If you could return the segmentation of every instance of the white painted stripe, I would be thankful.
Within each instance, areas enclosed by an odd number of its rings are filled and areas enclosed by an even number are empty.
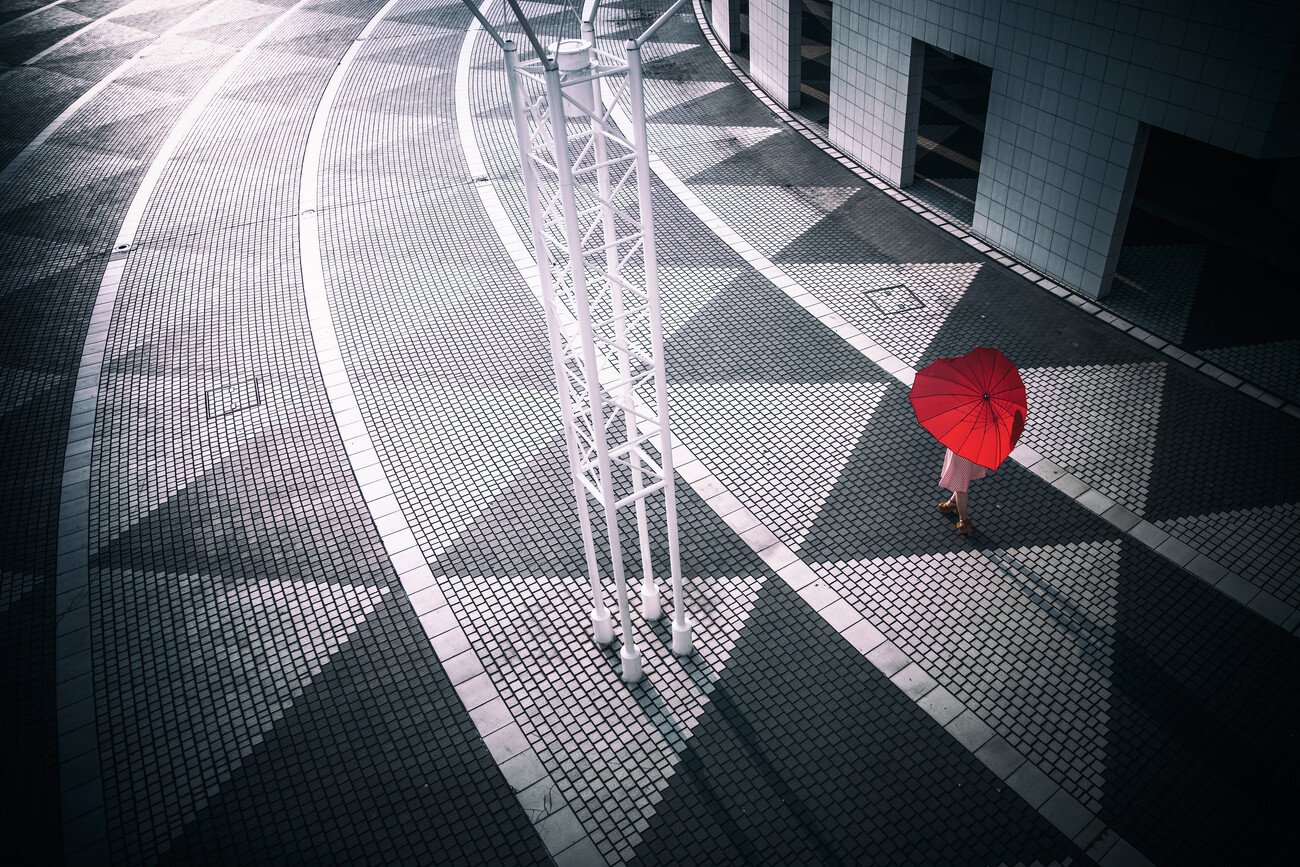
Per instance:
[[[149,49],[181,28],[225,2],[227,0],[214,0],[159,34],[154,41],[117,67],[78,98],[52,121],[0,171],[0,185],[4,184],[45,142],[79,111],[92,101],[110,84],[132,69]]]
[[[133,242],[141,219],[156,186],[171,159],[216,94],[234,74],[248,57],[255,51],[294,13],[309,1],[299,0],[264,28],[251,40],[239,49],[207,83],[182,114],[161,147],[143,180],[130,206],[115,243],[114,250],[126,250]]]
[[[885,639],[883,631],[858,609],[823,582],[816,585],[818,576],[783,542],[768,543],[778,535],[744,506],[736,507],[737,499],[719,479],[705,471],[691,485],[702,493],[715,492],[705,501],[730,523],[740,523],[752,528],[742,538],[764,561],[785,563],[775,571],[795,592],[799,592],[833,629],[849,638],[856,648],[914,701],[934,715],[925,700],[938,686],[921,664]],[[916,371],[840,318],[778,266],[745,241],[693,193],[655,153],[650,154],[651,169],[670,191],[724,242],[770,282],[887,373],[909,388]],[[1070,828],[1070,835],[1082,834],[1073,840],[1097,860],[1116,845],[1128,851],[1135,864],[1152,863],[1054,781],[1044,798],[1025,801],[1038,812],[1049,801],[1070,803],[1074,813],[1087,812],[1091,818],[1081,832]],[[1009,744],[1002,752],[1013,751],[1017,759],[1005,773],[989,767],[1024,797],[1019,787],[1029,768],[1051,779]],[[950,694],[945,694],[942,706],[961,710],[940,723],[956,738],[966,719],[979,716]],[[601,81],[602,99],[615,121],[625,132],[633,127],[623,108],[612,105],[613,88],[605,78]],[[979,758],[979,750],[993,735],[992,729],[980,718],[980,723],[989,729],[988,736],[977,742],[957,738]],[[932,686],[923,690],[907,688],[915,683],[909,672],[922,672]],[[753,532],[760,527],[767,533]],[[1055,823],[1052,815],[1044,816]]]
[[[680,200],[725,243],[786,294],[870,360],[904,385],[910,387],[917,372],[882,346],[834,313],[811,292],[746,241],[694,193],[656,154],[651,153],[651,166],[655,173]],[[1210,585],[1281,626],[1298,610],[1281,601],[1222,564],[1223,573],[1210,580],[1194,572]],[[1074,491],[1071,498],[1095,512],[1091,504],[1110,502],[1104,494],[1022,445],[1011,453],[1010,459],[1039,475],[1051,470],[1053,485]],[[1108,522],[1181,568],[1182,563],[1161,547],[1167,536],[1143,521],[1136,526],[1143,532],[1134,533],[1132,513],[1120,506],[1112,504],[1097,514]],[[629,120],[620,108],[613,113],[620,126],[630,130]],[[1245,583],[1254,590],[1243,600],[1239,587]],[[1257,595],[1270,602],[1267,607],[1251,604]]]
[[[9,26],[45,11],[58,6],[69,0],[54,0],[52,2],[29,11],[7,21],[0,25],[0,29]]]
[[[44,58],[77,38],[124,11],[126,7],[132,5],[129,3],[98,18],[92,20],[23,62],[20,66],[32,66]]]
[[[347,449],[354,476],[372,478],[367,488],[376,490],[381,496],[366,498],[367,506],[391,560],[401,553],[403,567],[394,562],[413,609],[440,661],[448,665],[454,657],[457,670],[476,671],[480,674],[453,681],[467,713],[499,766],[510,760],[541,767],[540,759],[531,746],[516,747],[524,738],[517,722],[501,723],[502,714],[478,712],[487,703],[504,710],[504,701],[448,602],[412,532],[412,524],[394,492],[395,486],[376,454],[345,365],[327,367],[326,359],[341,360],[341,347],[330,307],[323,267],[318,208],[320,163],[329,117],[338,94],[363,43],[399,0],[390,0],[367,25],[339,63],[317,108],[305,151],[301,174],[299,233],[302,276],[307,310],[319,365],[340,434],[351,425],[365,442],[365,448]],[[457,83],[458,105],[468,103],[469,58],[479,25],[475,21],[462,44]],[[548,774],[530,784],[558,792]],[[559,810],[533,820],[541,837],[549,845],[549,835],[541,834],[541,824]]]
[[[132,200],[97,295],[80,362],[66,455],[92,450],[100,379],[107,338],[118,290],[138,224],[157,183],[169,161],[220,88],[240,66],[279,26],[308,1],[300,0],[273,20],[227,62],[195,97],[176,122]],[[63,746],[75,737],[67,711],[78,703],[95,697],[88,644],[76,651],[79,628],[91,628],[88,585],[90,486],[90,466],[64,470],[59,520],[82,528],[60,538],[57,566],[57,595],[62,602],[56,614],[56,679],[60,686],[57,711],[59,723],[61,780],[65,780],[71,759]],[[102,860],[107,858],[107,826],[98,774],[92,781],[81,783],[94,791],[80,800],[88,809],[81,815],[62,814],[65,852],[70,860]],[[97,744],[97,731],[90,740]]]
[[[457,126],[470,177],[487,178],[486,167],[473,128],[473,114],[470,104],[470,78],[474,43],[482,30],[479,20],[473,19],[463,41],[458,58],[455,81],[455,103]],[[493,225],[515,264],[540,302],[540,289],[535,262],[527,256],[528,245],[519,237],[503,207],[493,184],[481,181],[475,187]],[[565,809],[573,811],[561,794],[561,790],[547,772],[541,781],[561,804],[547,816],[530,818],[550,851],[549,835],[543,833],[542,822]],[[587,839],[591,851],[599,851],[587,834],[576,842],[569,842],[563,849],[570,849]],[[483,0],[479,8],[485,18],[495,0]],[[530,744],[520,754],[537,756]],[[476,717],[475,722],[486,741],[490,732],[485,733]],[[561,851],[551,851],[552,858],[560,856]],[[483,668],[475,655],[475,667]],[[475,653],[472,646],[465,653]],[[499,764],[503,761],[493,752]]]
[[[883,634],[846,600],[827,587],[819,586],[814,597],[804,596],[838,633],[844,634],[865,657],[890,677],[906,695],[934,716],[937,708],[961,710],[940,721],[954,734],[974,713],[945,691],[943,703],[925,703],[939,686],[927,673],[929,688],[916,688],[920,666],[883,638]],[[677,437],[670,437],[679,473],[728,526],[749,528],[740,536],[795,592],[806,591],[818,576],[725,486]],[[740,237],[701,202],[652,154],[652,169],[666,184],[671,177],[670,189],[725,242],[757,270],[771,276],[773,283],[807,307],[818,306],[814,298]],[[536,260],[527,255],[530,248],[519,236],[491,181],[475,185],[501,241],[541,305]],[[1104,838],[1105,850],[1097,846],[1092,853],[1097,858],[1116,845],[1133,849],[1054,782],[1044,798],[1027,802],[1037,811],[1051,800],[1055,808],[1068,803],[1076,814],[1087,813],[1091,820],[1082,831],[1071,827],[1069,836],[1088,835],[1075,841],[1085,850]],[[463,47],[457,82],[457,109],[461,140],[472,177],[489,176],[472,129],[467,88],[470,40]],[[909,384],[915,372],[854,330],[848,341],[895,377]],[[1042,774],[1021,753],[1002,778],[1016,790],[1030,770]],[[615,119],[625,131],[632,127],[622,110],[615,110]],[[611,90],[608,79],[601,79],[602,91],[608,106]],[[820,319],[842,321],[822,305]],[[967,747],[977,755],[988,738]],[[1147,860],[1132,849],[1135,864]]]

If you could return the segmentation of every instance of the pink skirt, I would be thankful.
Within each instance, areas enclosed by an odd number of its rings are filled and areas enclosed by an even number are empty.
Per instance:
[[[987,476],[990,471],[986,468],[969,460],[957,455],[949,449],[946,453],[939,483],[940,487],[956,492],[967,492],[970,481]]]

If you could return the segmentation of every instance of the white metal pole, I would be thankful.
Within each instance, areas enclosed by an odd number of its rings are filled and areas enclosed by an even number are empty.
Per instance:
[[[660,592],[654,571],[645,498],[641,496],[644,485],[644,471],[638,451],[633,445],[639,438],[639,426],[635,408],[636,399],[627,331],[624,296],[620,278],[620,254],[617,247],[618,233],[612,199],[613,195],[610,173],[607,163],[607,143],[603,126],[594,116],[591,125],[605,247],[605,269],[608,280],[618,359],[619,385],[619,398],[624,410],[629,467],[632,480],[642,574],[641,579],[641,608],[643,618],[651,622],[658,621],[663,615]],[[590,36],[593,32],[591,24],[583,23],[584,36]],[[597,102],[593,99],[593,115],[598,111]]]
[[[584,365],[600,478],[600,485],[623,636],[623,645],[620,651],[623,680],[628,683],[639,681],[643,675],[640,652],[637,647],[630,615],[617,517],[617,498],[614,490],[605,419],[605,413],[586,282],[585,265],[570,160],[561,75],[559,68],[550,68],[545,74],[552,125],[555,164],[558,174],[578,326],[581,331]],[[565,46],[562,42],[556,49],[557,60],[565,62]]]
[[[658,621],[663,615],[660,592],[654,569],[648,524],[646,500],[641,496],[644,486],[643,468],[636,441],[640,439],[639,422],[635,411],[636,397],[629,355],[626,323],[623,317],[624,308],[621,288],[615,285],[612,289],[615,300],[613,315],[616,319],[616,340],[620,347],[619,356],[621,401],[624,408],[630,468],[632,478],[642,573],[641,593],[643,618],[651,622]]]
[[[565,368],[561,330],[556,308],[558,302],[550,268],[550,256],[545,239],[539,196],[539,186],[532,162],[532,143],[524,107],[522,83],[518,68],[518,54],[513,41],[506,40],[503,46],[510,100],[520,155],[521,177],[525,192],[549,339],[553,367],[563,419],[566,443],[573,487],[579,518],[592,598],[592,624],[594,640],[603,647],[613,641],[612,619],[604,600],[586,490],[581,481],[580,459],[574,427],[574,410]]]
[[[630,111],[636,160],[637,181],[648,301],[656,402],[663,478],[673,600],[672,649],[679,657],[693,654],[692,622],[686,616],[678,534],[674,473],[662,339],[662,318],[659,300],[656,252],[655,248],[642,62],[638,41],[630,40],[626,43],[629,80]]]

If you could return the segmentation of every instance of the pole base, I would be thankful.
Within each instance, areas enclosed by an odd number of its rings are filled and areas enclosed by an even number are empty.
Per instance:
[[[662,618],[663,612],[660,595],[656,585],[644,582],[641,589],[643,618],[648,622],[656,622]]]
[[[634,646],[624,645],[620,652],[620,656],[622,663],[622,680],[627,683],[635,683],[642,679],[643,675],[641,656],[638,649]]]
[[[681,623],[674,621],[672,625],[672,650],[675,655],[685,657],[692,655],[694,651],[692,634],[693,628],[692,624],[688,621]]]
[[[614,636],[611,616],[608,611],[600,612],[593,610],[592,615],[592,623],[595,642],[601,646],[606,646],[612,643]]]

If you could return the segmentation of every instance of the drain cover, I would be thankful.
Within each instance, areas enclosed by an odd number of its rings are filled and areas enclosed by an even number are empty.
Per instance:
[[[896,284],[888,286],[865,290],[866,297],[880,312],[886,315],[891,315],[924,308],[926,304],[905,284]]]
[[[260,405],[262,398],[259,379],[254,377],[227,385],[209,389],[205,396],[207,416],[211,419],[225,416]]]

